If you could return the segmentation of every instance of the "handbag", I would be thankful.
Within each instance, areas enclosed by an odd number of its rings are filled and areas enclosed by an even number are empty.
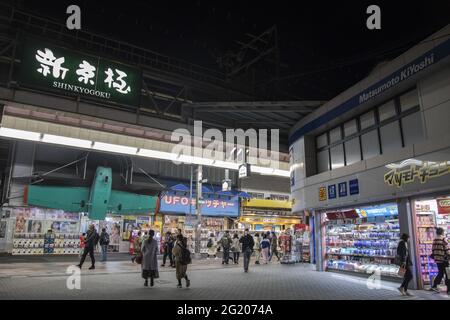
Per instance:
[[[142,264],[143,257],[142,254],[138,254],[135,259],[135,262],[138,264]]]
[[[402,266],[401,266],[398,271],[398,275],[401,277],[404,277],[406,272],[406,267]]]

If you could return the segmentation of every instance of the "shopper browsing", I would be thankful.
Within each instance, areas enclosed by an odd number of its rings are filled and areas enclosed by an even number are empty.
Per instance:
[[[264,264],[267,264],[269,259],[269,255],[270,241],[268,238],[267,234],[263,234],[263,239],[261,242],[261,250],[264,262]]]
[[[183,237],[181,233],[178,233],[176,242],[172,251],[175,259],[176,269],[176,277],[178,281],[177,288],[182,288],[182,284],[181,280],[184,278],[186,282],[186,287],[190,287],[190,281],[187,275],[187,266],[190,262],[190,253],[187,247],[187,238]]]
[[[81,269],[87,255],[88,254],[89,254],[91,261],[91,265],[90,270],[95,269],[95,264],[94,249],[98,240],[99,236],[93,224],[91,224],[86,234],[85,247],[85,249],[81,258],[80,262],[77,266]]]
[[[398,263],[401,268],[405,270],[404,277],[403,281],[401,285],[398,289],[402,295],[412,296],[408,291],[408,287],[409,283],[413,278],[411,270],[412,262],[410,256],[409,244],[408,243],[409,235],[403,233],[397,248],[397,257]]]
[[[157,254],[158,248],[158,244],[154,237],[154,230],[150,230],[149,237],[145,240],[143,242],[141,250],[142,254],[142,277],[145,279],[144,286],[148,286],[148,278],[150,278],[150,286],[153,287],[154,285],[154,279],[159,277],[158,268]]]
[[[260,264],[259,259],[260,261],[261,249],[260,245],[261,243],[261,239],[259,233],[256,233],[254,239],[254,245],[253,249],[255,253],[255,264]]]
[[[254,242],[253,237],[249,234],[249,230],[245,228],[245,232],[244,236],[238,241],[242,244],[242,250],[244,258],[244,272],[248,272],[249,265],[254,246]]]
[[[275,232],[272,232],[271,239],[271,250],[269,260],[270,262],[274,254],[277,258],[279,262],[280,260],[280,259],[278,251],[278,240],[276,235]]]
[[[107,251],[110,240],[109,239],[109,234],[107,233],[105,228],[102,228],[102,231],[100,235],[100,239],[99,242],[101,247],[102,257],[101,262],[105,262],[107,259]]]
[[[218,259],[217,254],[217,242],[213,233],[211,233],[208,240],[207,245],[207,259],[210,259],[210,256],[212,256],[216,259]]]
[[[241,249],[241,247],[238,235],[236,232],[233,237],[232,243],[231,250],[233,253],[233,258],[234,264],[238,264],[239,262],[239,257]]]
[[[445,275],[445,283],[448,295],[450,292],[450,281],[446,272],[446,268],[449,267],[450,249],[444,235],[444,228],[436,228],[436,237],[433,242],[432,249],[432,253],[431,257],[437,265],[438,269],[438,273],[434,280],[431,290],[436,291],[434,292],[439,292],[438,287],[442,280]]]

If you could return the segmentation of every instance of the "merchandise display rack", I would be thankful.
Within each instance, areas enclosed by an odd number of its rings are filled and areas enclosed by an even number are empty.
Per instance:
[[[347,221],[341,224],[327,224],[326,229],[326,250],[327,270],[335,270],[369,274],[379,271],[381,276],[398,278],[398,266],[393,263],[396,255],[396,250],[400,236],[398,219],[392,219],[388,221],[380,222],[368,222],[367,219],[358,219],[351,222]]]
[[[42,233],[26,233],[22,234],[14,234],[12,255],[38,255],[51,254],[66,255],[78,255],[79,253],[80,242],[79,235],[71,233],[58,233],[49,235]]]

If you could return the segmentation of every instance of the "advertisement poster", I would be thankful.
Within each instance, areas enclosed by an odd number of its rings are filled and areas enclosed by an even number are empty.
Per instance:
[[[42,233],[43,231],[43,221],[39,220],[28,220],[28,233]]]
[[[0,221],[0,239],[2,239],[6,237],[7,221]]]
[[[15,233],[24,233],[26,230],[26,218],[24,214],[21,214],[16,217],[15,229]]]
[[[437,201],[438,211],[439,214],[450,214],[450,198],[439,198],[435,201]]]
[[[136,223],[136,219],[124,219],[123,222],[123,230],[122,239],[126,241],[130,239],[132,234],[133,228],[134,230],[137,226]]]

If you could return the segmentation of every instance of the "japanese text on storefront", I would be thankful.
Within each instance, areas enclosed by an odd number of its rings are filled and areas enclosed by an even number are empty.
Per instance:
[[[201,209],[202,215],[221,216],[238,216],[239,211],[238,198],[236,197],[228,197],[223,199],[219,198],[205,199],[201,201]],[[176,195],[164,195],[161,199],[160,212],[169,212],[183,214],[189,214],[189,197],[182,196]],[[192,197],[191,202],[191,213],[195,214],[196,199]]]
[[[384,179],[385,183],[391,186],[395,186],[400,187],[406,184],[414,182],[417,179],[421,184],[425,183],[430,179],[436,178],[450,173],[450,161],[434,162],[427,162],[418,161],[405,165],[396,165],[388,172],[384,175]]]

